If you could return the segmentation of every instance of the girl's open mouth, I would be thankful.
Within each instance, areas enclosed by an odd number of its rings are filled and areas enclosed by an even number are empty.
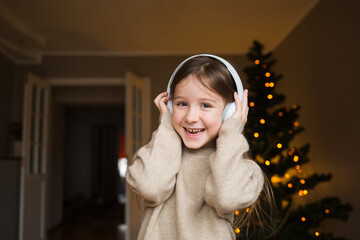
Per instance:
[[[205,132],[205,129],[194,129],[184,128],[187,134],[194,136],[201,134],[204,130]]]

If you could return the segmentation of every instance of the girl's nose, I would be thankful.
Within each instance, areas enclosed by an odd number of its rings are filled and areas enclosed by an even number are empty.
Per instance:
[[[197,122],[199,118],[199,114],[198,110],[192,107],[191,109],[191,106],[186,115],[186,121],[189,122]]]

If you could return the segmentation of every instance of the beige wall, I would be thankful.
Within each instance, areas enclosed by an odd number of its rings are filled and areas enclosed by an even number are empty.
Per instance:
[[[360,234],[358,222],[360,203],[359,181],[360,158],[358,154],[360,129],[359,123],[360,113],[360,99],[359,50],[360,36],[359,32],[360,18],[360,1],[350,1],[322,0],[274,52],[274,57],[279,61],[275,66],[276,73],[282,73],[284,77],[279,84],[279,91],[284,92],[287,97],[287,105],[298,104],[302,107],[300,111],[300,122],[305,128],[305,132],[294,141],[298,144],[309,142],[311,146],[310,157],[311,161],[308,168],[308,173],[314,171],[320,173],[333,173],[333,179],[328,183],[322,183],[308,198],[316,200],[324,196],[337,196],[353,205],[354,209],[347,224],[337,221],[328,223],[325,229],[337,235],[351,239],[357,239]]]

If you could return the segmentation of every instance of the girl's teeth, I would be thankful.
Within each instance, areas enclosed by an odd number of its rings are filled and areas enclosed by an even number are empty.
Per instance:
[[[202,131],[202,129],[185,129],[190,133],[198,133]]]

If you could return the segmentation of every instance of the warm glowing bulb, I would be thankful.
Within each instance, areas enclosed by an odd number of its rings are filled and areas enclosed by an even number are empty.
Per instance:
[[[295,167],[296,169],[300,169],[300,165],[296,165]]]
[[[327,214],[331,211],[328,209],[326,209],[325,212]]]
[[[290,174],[286,173],[285,176],[285,178],[290,178]]]
[[[298,162],[299,158],[296,154],[293,159],[294,162]]]
[[[270,77],[270,73],[268,72],[266,72],[265,75],[266,77]]]
[[[270,82],[269,85],[269,87],[274,87],[274,83],[272,82]]]
[[[235,213],[235,215],[239,215],[241,213],[237,210],[233,213]]]
[[[255,103],[254,102],[250,102],[250,105],[249,103],[250,107],[254,107]]]
[[[303,190],[299,190],[298,194],[299,196],[303,196],[304,195]]]
[[[265,87],[269,87],[270,85],[267,81],[265,84]]]
[[[258,138],[259,137],[259,133],[255,132],[254,135],[255,138]]]
[[[307,190],[303,190],[304,195],[307,195],[308,193],[308,191]]]
[[[265,120],[264,119],[260,119],[260,123],[263,124],[265,124]]]
[[[315,232],[315,236],[319,236],[320,235],[319,232]]]
[[[292,188],[294,186],[290,183],[287,184],[288,188]]]
[[[278,149],[282,148],[282,144],[280,143],[278,143],[277,146],[277,148],[280,148]]]
[[[297,169],[297,171],[300,175],[301,174],[303,170],[300,168],[301,169]]]
[[[256,61],[255,59],[255,63],[257,66],[260,62],[261,61],[257,59]]]
[[[273,97],[272,93],[271,95],[270,93],[267,97],[268,99],[272,99]]]
[[[270,165],[270,161],[268,160],[266,160],[265,163],[268,167]]]
[[[238,228],[237,228],[234,230],[236,234],[240,233],[240,229]]]
[[[305,180],[303,179],[301,179],[300,182],[301,184],[305,184]]]
[[[307,220],[305,219],[307,218],[303,217],[300,219],[304,222]]]
[[[294,122],[294,126],[297,126],[295,127],[299,126],[299,122]]]
[[[280,117],[284,116],[283,115],[283,112],[279,112],[278,115]]]
[[[293,109],[297,109],[297,105],[293,105],[292,107]]]
[[[246,212],[249,213],[250,212],[250,208],[246,208]]]

